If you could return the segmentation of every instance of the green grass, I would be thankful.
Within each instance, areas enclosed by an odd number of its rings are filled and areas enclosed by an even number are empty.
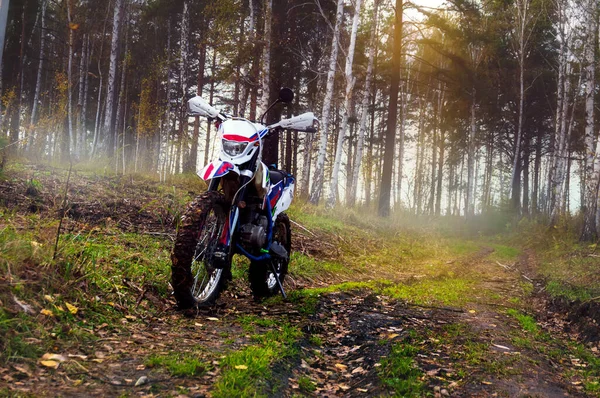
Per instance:
[[[200,375],[209,369],[210,369],[210,365],[203,361],[198,357],[192,353],[172,353],[164,355],[156,354],[152,354],[145,362],[146,367],[159,367],[166,368],[172,376],[179,377],[191,377]]]
[[[424,305],[429,304],[440,303],[446,305],[461,305],[465,303],[475,283],[467,279],[448,277],[450,278],[432,279],[426,279],[420,280],[411,284],[399,284],[383,289],[382,293],[394,298],[404,300],[412,303]]]
[[[424,388],[423,382],[421,381],[422,373],[418,367],[415,358],[418,352],[418,347],[412,344],[409,337],[407,340],[394,345],[388,357],[382,360],[379,372],[379,377],[383,385],[391,389],[395,397],[416,397],[421,396]]]
[[[448,250],[451,255],[456,256],[465,256],[476,253],[477,251],[481,249],[481,245],[477,242],[468,240],[449,239],[447,240],[448,246]]]
[[[0,289],[0,301],[8,308],[15,305],[13,297],[31,306],[33,314],[0,312],[0,364],[19,358],[36,358],[48,347],[90,342],[98,338],[89,331],[95,326],[107,323],[111,329],[122,327],[120,320],[126,316],[138,313],[155,313],[158,309],[149,301],[143,300],[138,303],[141,291],[145,290],[153,295],[166,296],[169,291],[171,241],[160,236],[125,233],[115,228],[96,227],[76,232],[62,232],[56,259],[53,259],[57,220],[44,218],[36,214],[22,215],[4,211],[0,215],[0,221],[3,226],[0,230],[0,282],[9,282],[6,289]],[[30,337],[42,341],[34,345],[24,342]],[[67,307],[67,303],[77,307],[77,314],[72,314]]]
[[[216,398],[221,397],[235,397],[268,396],[276,386],[269,386],[274,364],[298,353],[296,343],[303,333],[297,328],[284,323],[279,328],[268,331],[262,334],[251,336],[255,344],[246,346],[239,350],[231,352],[220,361],[221,375],[214,385],[212,396]]]
[[[514,309],[508,309],[507,314],[511,316],[517,320],[523,330],[536,335],[540,332],[539,326],[537,324],[535,320],[532,316],[524,314]]]
[[[347,273],[345,267],[341,264],[337,262],[318,260],[301,253],[291,252],[289,269],[292,276],[304,278],[313,278],[318,277],[322,278],[328,275],[336,274],[337,275]]]
[[[298,379],[298,385],[301,391],[305,392],[306,393],[311,393],[315,391],[317,387],[314,381],[308,377],[306,376],[300,376]]]
[[[521,255],[522,251],[515,247],[499,244],[495,244],[493,243],[489,245],[495,250],[488,256],[492,260],[498,261],[504,263],[514,263],[518,258]]]
[[[546,286],[546,290],[551,296],[556,297],[560,297],[565,298],[570,301],[584,301],[592,299],[596,294],[596,290],[593,291],[586,287],[570,285],[561,281],[553,280],[548,282]]]

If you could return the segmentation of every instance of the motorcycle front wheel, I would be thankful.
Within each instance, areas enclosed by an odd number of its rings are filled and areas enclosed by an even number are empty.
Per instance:
[[[210,191],[198,196],[188,207],[182,218],[171,257],[172,263],[172,285],[177,304],[180,309],[185,309],[200,305],[210,305],[215,302],[221,291],[225,289],[231,265],[231,255],[227,255],[226,264],[220,263],[218,268],[214,267],[214,253],[226,222],[227,216],[227,206],[223,195],[214,191]]]
[[[274,225],[273,237],[273,241],[284,247],[288,254],[287,258],[283,258],[274,256],[271,259],[263,261],[252,261],[249,270],[249,278],[251,290],[255,299],[273,296],[279,292],[279,287],[275,275],[275,271],[282,285],[288,272],[289,258],[291,251],[291,235],[290,222],[288,216],[284,213],[280,213]]]

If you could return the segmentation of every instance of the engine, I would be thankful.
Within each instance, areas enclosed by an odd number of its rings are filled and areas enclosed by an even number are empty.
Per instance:
[[[257,252],[266,245],[267,241],[268,220],[266,216],[258,215],[254,221],[250,223],[244,224],[240,227],[240,240],[242,245],[247,251]]]

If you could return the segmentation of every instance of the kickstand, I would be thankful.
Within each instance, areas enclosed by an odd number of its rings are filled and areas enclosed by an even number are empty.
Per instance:
[[[280,291],[284,299],[288,298],[287,297],[282,284],[276,271],[275,265],[273,261],[271,261],[271,267],[273,271],[273,274],[275,278]]]

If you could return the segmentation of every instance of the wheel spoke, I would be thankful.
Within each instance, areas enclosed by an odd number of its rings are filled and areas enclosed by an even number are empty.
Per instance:
[[[211,253],[216,246],[215,242],[217,241],[224,224],[213,211],[208,214],[204,223],[204,228],[199,237],[195,252],[192,261],[192,273],[194,277],[193,285],[191,290],[192,294],[198,301],[202,302],[208,299],[217,287],[220,281],[222,270],[218,269],[214,269],[210,263],[212,257]]]

